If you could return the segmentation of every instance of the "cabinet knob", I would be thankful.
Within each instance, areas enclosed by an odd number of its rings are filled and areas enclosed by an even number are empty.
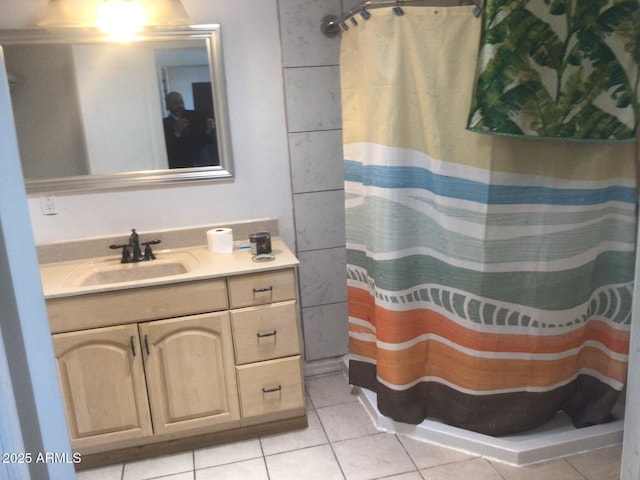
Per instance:
[[[274,290],[272,286],[268,286],[270,287],[258,288],[259,289],[253,288],[253,292],[256,293],[261,293],[270,291]]]
[[[262,338],[274,336],[277,334],[277,330],[274,329],[272,332],[264,333],[257,333],[257,337],[260,338]]]
[[[282,386],[280,385],[276,386],[278,387],[266,388],[262,387],[262,392],[265,393],[271,393],[278,392],[282,390]]]

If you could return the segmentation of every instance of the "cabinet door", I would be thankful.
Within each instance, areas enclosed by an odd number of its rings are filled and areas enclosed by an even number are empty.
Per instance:
[[[144,352],[148,386],[154,429],[157,434],[171,433],[198,428],[224,424],[228,427],[229,422],[238,421],[239,415],[229,315],[226,311],[139,324]]]
[[[73,449],[99,445],[149,436],[152,432],[139,338],[136,325],[122,325],[53,335],[53,343]]]

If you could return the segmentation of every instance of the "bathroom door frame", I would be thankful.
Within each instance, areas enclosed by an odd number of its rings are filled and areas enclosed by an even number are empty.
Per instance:
[[[0,46],[0,159],[2,174],[0,178],[0,288],[0,409],[0,421],[7,422],[0,430],[3,452],[12,452],[19,456],[7,459],[6,472],[10,480],[42,480],[75,479],[75,470],[72,463],[48,463],[35,461],[38,454],[66,454],[72,459],[71,448],[65,418],[48,320],[41,282],[19,153],[3,51]],[[26,455],[32,455],[31,463]]]

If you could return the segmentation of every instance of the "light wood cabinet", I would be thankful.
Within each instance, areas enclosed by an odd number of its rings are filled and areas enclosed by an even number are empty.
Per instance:
[[[250,307],[231,311],[231,318],[235,348],[235,358],[238,365],[295,355],[300,354],[300,339],[297,324],[297,306],[294,300],[257,307]]]
[[[74,448],[90,447],[101,444],[152,436],[152,429],[137,325],[122,325],[53,335],[53,342],[66,411],[70,434]]]
[[[157,454],[224,441],[277,432],[306,425],[295,268],[289,267],[169,285],[95,293],[47,300],[54,345],[72,444],[75,451],[83,454],[83,467]]]
[[[139,325],[143,347],[148,391],[155,434],[164,434],[227,423],[239,419],[239,414],[229,319],[228,312],[218,312],[188,317],[150,322]]]
[[[304,413],[304,393],[300,358],[301,344],[297,322],[295,272],[291,269],[268,274],[264,273],[231,278],[228,282],[237,377],[239,389],[242,425],[247,425],[285,417],[293,412]]]
[[[272,303],[294,299],[296,297],[295,276],[295,271],[291,268],[278,271],[265,273],[260,273],[231,277],[228,280],[230,308],[238,308]]]
[[[243,419],[246,424],[252,423],[267,418],[273,419],[280,418],[292,410],[304,408],[304,393],[301,376],[299,356],[295,356],[247,365],[237,366],[240,395],[240,401]]]

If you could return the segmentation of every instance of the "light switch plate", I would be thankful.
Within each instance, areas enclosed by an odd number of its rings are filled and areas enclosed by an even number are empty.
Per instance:
[[[54,215],[58,214],[56,203],[56,198],[54,194],[50,194],[40,196],[41,202],[41,208],[43,215]]]

